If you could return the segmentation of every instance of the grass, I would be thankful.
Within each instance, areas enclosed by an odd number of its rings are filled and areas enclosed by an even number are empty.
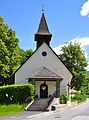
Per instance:
[[[5,116],[15,114],[21,112],[25,111],[24,110],[24,105],[15,104],[12,104],[8,105],[0,105],[0,116]]]

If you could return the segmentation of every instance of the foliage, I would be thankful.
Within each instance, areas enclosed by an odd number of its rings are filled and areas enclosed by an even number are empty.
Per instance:
[[[24,103],[26,99],[30,96],[30,102],[34,97],[34,86],[31,84],[24,84],[26,85],[21,84],[19,85],[9,85],[0,87],[0,103],[3,104],[7,104],[20,103],[18,104]]]
[[[72,82],[72,87],[74,87],[74,89],[79,90],[81,87],[83,82],[85,82],[86,76],[86,72],[85,68],[87,65],[87,61],[85,55],[85,51],[81,49],[80,44],[79,44],[75,42],[76,43],[69,42],[71,43],[66,43],[62,48],[62,50],[61,48],[62,53],[63,54],[59,55],[62,60],[65,64],[71,71],[74,75],[75,77],[74,81],[73,79]]]
[[[72,97],[72,101],[77,101],[77,103],[80,103],[85,101],[87,96],[85,96],[87,95],[83,93],[85,92],[77,91],[75,93],[74,91],[74,96]]]
[[[86,95],[89,99],[89,76],[87,76],[86,81],[82,84],[81,91],[83,94],[87,94]]]
[[[19,112],[23,112],[24,110],[24,104],[11,104],[9,105],[0,105],[0,116],[5,116],[18,113]]]
[[[0,84],[2,85],[6,84],[10,84],[14,82],[10,80],[12,79],[11,78],[13,74],[20,65],[21,57],[19,51],[18,43],[19,41],[16,37],[15,32],[16,31],[14,31],[5,24],[2,17],[0,17]]]
[[[33,51],[31,50],[33,49],[31,49],[24,51],[23,49],[19,48],[20,54],[22,57],[21,61],[21,65],[31,56]]]
[[[31,48],[30,50],[28,50],[24,51],[24,50],[20,48],[18,44],[19,42],[18,38],[16,38],[15,31],[14,31],[10,28],[9,28],[7,24],[4,23],[4,20],[1,16],[0,19],[0,85],[14,84],[12,83],[14,83],[13,76],[14,73],[20,66],[21,65],[25,62],[28,57],[31,56],[32,52]]]
[[[68,96],[66,91],[64,90],[62,90],[60,96],[60,103],[62,104],[66,104],[68,100]]]

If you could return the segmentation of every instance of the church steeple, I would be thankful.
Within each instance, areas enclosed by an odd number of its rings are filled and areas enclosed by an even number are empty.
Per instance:
[[[50,45],[50,43],[52,35],[49,31],[47,23],[45,17],[44,12],[44,8],[42,8],[42,14],[40,22],[37,33],[35,35],[35,41],[37,41],[37,48],[41,46],[40,45],[44,42],[48,45]]]

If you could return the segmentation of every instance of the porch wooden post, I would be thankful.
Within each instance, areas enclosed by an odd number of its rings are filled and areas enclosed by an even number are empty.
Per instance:
[[[58,80],[56,80],[56,98],[60,98],[60,81]]]
[[[34,85],[35,90],[34,91],[36,96],[36,82],[33,78],[32,80],[32,84]]]

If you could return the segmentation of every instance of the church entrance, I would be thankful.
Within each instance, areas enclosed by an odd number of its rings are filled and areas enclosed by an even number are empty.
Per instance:
[[[40,98],[48,98],[48,86],[44,81],[44,83],[40,85]]]

